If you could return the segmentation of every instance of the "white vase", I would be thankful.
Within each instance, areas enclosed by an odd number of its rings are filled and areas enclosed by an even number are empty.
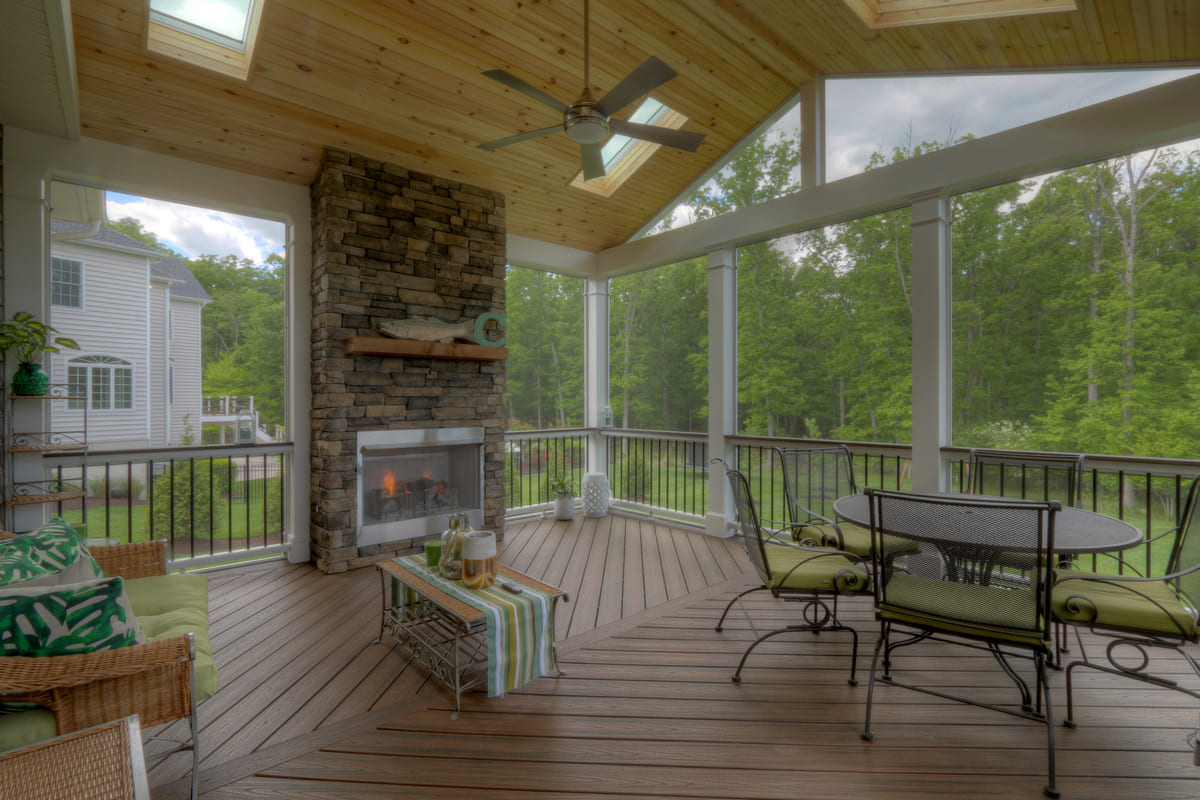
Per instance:
[[[604,473],[586,473],[581,484],[581,493],[584,515],[588,517],[604,517],[608,512],[611,500],[608,476]]]
[[[575,499],[573,495],[556,495],[554,503],[554,508],[555,518],[559,520],[572,520],[574,516],[575,506]]]

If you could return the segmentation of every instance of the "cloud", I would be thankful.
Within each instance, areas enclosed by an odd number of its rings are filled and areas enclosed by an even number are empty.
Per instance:
[[[943,142],[969,134],[982,137],[1196,73],[1192,70],[1128,70],[1124,71],[853,79],[830,79],[826,92],[827,145],[827,181],[835,180],[863,171],[872,153],[881,152],[889,159],[893,148],[929,141]]]
[[[231,255],[259,264],[264,263],[270,254],[283,252],[286,227],[280,222],[111,192],[107,196],[107,216],[113,220],[129,216],[139,220],[144,229],[155,234],[159,240],[190,258],[211,254],[220,257]]]

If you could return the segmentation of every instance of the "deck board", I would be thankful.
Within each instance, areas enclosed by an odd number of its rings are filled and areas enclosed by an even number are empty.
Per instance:
[[[849,686],[849,634],[796,634],[777,637],[757,648],[737,685],[729,678],[754,634],[736,607],[719,633],[713,629],[724,606],[751,578],[740,540],[717,540],[654,520],[612,516],[563,522],[537,520],[509,528],[500,559],[572,593],[558,621],[561,674],[540,679],[503,698],[465,694],[460,718],[452,721],[453,699],[396,649],[372,642],[378,631],[378,583],[373,570],[323,577],[305,565],[231,578],[216,574],[211,584],[223,688],[201,707],[207,756],[200,772],[206,800],[282,798],[460,798],[484,793],[495,800],[541,796],[578,800],[649,798],[921,798],[968,793],[976,799],[1040,797],[1046,771],[1044,726],[886,685],[877,686],[873,743],[859,739],[875,625],[869,598],[842,601],[840,617],[860,630],[859,686]],[[1200,770],[1192,765],[1187,737],[1196,727],[1198,709],[1179,694],[1084,670],[1076,672],[1076,730],[1057,729],[1059,787],[1065,797],[1123,800],[1200,797]],[[1016,692],[988,655],[948,645],[925,645],[897,655],[895,670],[910,679],[957,687],[981,699],[1012,703]],[[785,625],[801,613],[801,607],[755,592],[744,601],[758,627]],[[186,769],[169,761],[151,771],[155,800],[186,797]],[[1062,673],[1051,674],[1058,717],[1066,711]],[[1161,671],[1190,680],[1185,664],[1163,660]],[[246,612],[247,601],[273,609],[273,613]],[[225,684],[225,647],[231,652],[229,685]]]

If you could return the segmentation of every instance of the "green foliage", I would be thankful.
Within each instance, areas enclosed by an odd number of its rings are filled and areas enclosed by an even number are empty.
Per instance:
[[[177,461],[153,481],[152,494],[153,515],[152,521],[155,538],[186,538],[194,535],[204,538],[208,536],[213,522],[210,484],[212,460]]]
[[[134,500],[139,499],[145,487],[144,483],[141,479],[122,476],[107,479],[103,478],[89,480],[88,485],[91,495],[95,497],[128,498]]]
[[[56,329],[35,319],[31,313],[22,311],[17,313],[10,319],[0,323],[0,351],[13,351],[21,363],[33,363],[40,360],[42,353],[60,353],[60,348],[79,349],[79,345],[73,339],[52,335],[57,333]]]
[[[561,474],[551,480],[547,475],[548,485],[548,492],[556,496],[576,496],[577,492],[573,476],[566,474]]]

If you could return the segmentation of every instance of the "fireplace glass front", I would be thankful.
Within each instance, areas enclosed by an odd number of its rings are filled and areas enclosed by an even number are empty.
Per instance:
[[[358,542],[359,546],[409,539],[439,533],[446,528],[450,513],[469,512],[473,526],[483,523],[482,469],[483,459],[483,431],[477,428],[442,429],[359,432],[358,437],[358,503],[359,521]]]

